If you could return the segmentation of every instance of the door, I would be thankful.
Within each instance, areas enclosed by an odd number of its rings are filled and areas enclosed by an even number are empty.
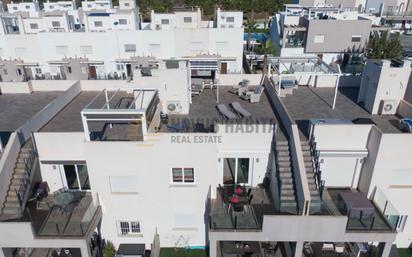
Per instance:
[[[221,68],[220,73],[223,74],[227,74],[227,63],[226,62],[222,62],[221,64]]]
[[[223,184],[226,185],[240,184],[243,185],[250,185],[251,183],[251,162],[250,158],[224,158],[223,161]]]
[[[126,64],[126,68],[127,78],[132,78],[132,68],[131,64]]]
[[[89,79],[96,79],[97,77],[96,67],[94,66],[89,66]]]

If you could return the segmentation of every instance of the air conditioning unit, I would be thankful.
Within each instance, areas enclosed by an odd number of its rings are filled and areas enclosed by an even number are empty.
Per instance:
[[[380,107],[379,114],[384,115],[393,115],[396,113],[397,105],[397,100],[382,100],[381,103]]]
[[[179,101],[168,101],[167,104],[167,109],[168,113],[173,114],[177,114],[181,112],[182,110],[181,102]]]

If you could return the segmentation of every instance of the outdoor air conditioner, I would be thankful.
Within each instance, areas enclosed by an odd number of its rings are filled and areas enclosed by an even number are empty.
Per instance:
[[[182,110],[181,102],[179,101],[168,101],[167,103],[167,107],[168,113],[173,114],[177,114],[181,112]]]
[[[381,103],[380,107],[379,114],[384,115],[393,115],[396,113],[397,105],[397,101],[395,100],[382,100]]]

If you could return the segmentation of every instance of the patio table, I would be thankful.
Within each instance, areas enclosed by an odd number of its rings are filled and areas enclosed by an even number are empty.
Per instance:
[[[240,255],[248,253],[261,253],[260,248],[260,246],[258,242],[237,242],[229,241],[231,242],[225,241],[227,242],[221,242],[222,251],[227,254],[238,254]]]
[[[54,206],[60,208],[61,210],[65,210],[67,207],[67,206],[71,204],[75,199],[74,193],[70,192],[63,192],[54,196],[53,200]]]

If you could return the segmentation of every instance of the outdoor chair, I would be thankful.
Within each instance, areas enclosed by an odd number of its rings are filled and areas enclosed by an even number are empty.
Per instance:
[[[232,103],[231,104],[231,105],[234,111],[239,114],[243,117],[246,118],[251,117],[251,116],[250,112],[249,112],[241,106],[239,102],[234,102]]]
[[[257,86],[254,91],[249,91],[240,96],[241,98],[245,100],[250,101],[250,103],[255,103],[260,102],[260,98],[262,94],[264,89],[263,86]]]
[[[218,104],[217,107],[218,110],[225,118],[230,119],[238,119],[238,116],[236,114],[229,110],[225,104]]]

